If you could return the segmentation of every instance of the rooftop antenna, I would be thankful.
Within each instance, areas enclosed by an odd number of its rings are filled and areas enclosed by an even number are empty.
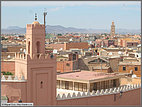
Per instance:
[[[37,19],[37,13],[35,13],[35,22]]]
[[[47,13],[45,7],[44,10],[44,14],[43,12],[44,17],[44,21],[45,31],[45,38],[46,36],[47,31],[46,26],[46,17]]]
[[[46,27],[46,17],[47,13],[45,7],[44,10],[44,14],[43,12],[44,18],[44,24]]]
[[[46,17],[47,13],[45,8],[44,10],[44,14],[43,12],[44,17],[44,21],[45,31],[45,35],[46,33]]]

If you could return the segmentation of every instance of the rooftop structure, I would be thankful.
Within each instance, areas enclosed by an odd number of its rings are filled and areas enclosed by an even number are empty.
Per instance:
[[[63,74],[57,75],[57,79],[63,79],[74,80],[81,81],[86,82],[84,81],[88,82],[92,82],[105,79],[108,78],[116,78],[116,76],[119,77],[120,75],[113,73],[108,74],[110,73],[96,72],[91,71],[93,72],[89,71],[78,71],[80,72],[75,72]]]
[[[125,76],[123,75],[118,74],[112,73],[113,74],[105,73],[86,71],[77,71],[79,72],[66,73],[57,75],[57,88],[70,90],[81,91],[85,91],[85,92],[89,90],[89,91],[105,89],[114,87],[118,87],[120,85],[119,80],[119,78]]]

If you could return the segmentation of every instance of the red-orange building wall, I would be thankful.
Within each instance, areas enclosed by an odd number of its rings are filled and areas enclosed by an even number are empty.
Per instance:
[[[62,48],[64,51],[64,44],[48,44],[45,46],[50,47],[54,49],[57,49],[58,50]]]
[[[131,70],[134,72],[132,73],[139,77],[141,77],[141,65],[125,65],[119,65],[119,72],[122,73],[130,73]],[[125,66],[126,68],[125,72],[124,70],[123,72],[123,67]],[[139,68],[137,69],[139,70],[135,71],[135,67]]]
[[[87,42],[79,42],[75,43],[65,43],[65,48],[64,46],[65,50],[73,49],[71,48],[75,48],[78,49],[76,48],[81,49],[88,49],[89,46]]]
[[[1,73],[2,71],[15,73],[15,61],[1,61]]]
[[[57,49],[58,50],[62,48],[64,50],[77,49],[88,49],[89,47],[88,43],[86,42],[74,42],[76,43],[71,43],[57,44],[48,44],[45,46],[50,47],[54,49]]]

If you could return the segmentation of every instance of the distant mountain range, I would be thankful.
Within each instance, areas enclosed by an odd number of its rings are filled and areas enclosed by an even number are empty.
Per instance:
[[[109,30],[107,29],[83,29],[71,27],[65,27],[58,25],[54,26],[48,25],[46,27],[47,29],[47,33],[110,33],[110,28]],[[26,32],[26,28],[22,28],[17,26],[9,26],[8,28],[4,29],[1,30],[1,33],[4,34],[10,34],[14,33],[19,34],[25,34]],[[140,34],[141,32],[141,30],[139,29],[136,30],[134,29],[129,30],[131,29],[116,29],[116,33],[121,34],[129,34],[127,33],[132,34]]]

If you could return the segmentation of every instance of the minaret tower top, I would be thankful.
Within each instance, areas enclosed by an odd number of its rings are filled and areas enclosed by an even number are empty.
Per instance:
[[[110,32],[111,40],[115,35],[115,28],[114,21],[112,21],[111,30],[111,34]]]
[[[34,55],[41,54],[45,54],[45,28],[44,24],[40,24],[37,20],[37,14],[35,14],[35,21],[31,24],[27,24],[26,31],[26,48],[27,52],[26,50],[27,54],[28,54],[32,57]]]
[[[40,25],[40,24],[37,20],[37,13],[35,13],[35,20],[32,24],[36,25]]]
[[[37,19],[37,13],[35,13],[35,22]]]

